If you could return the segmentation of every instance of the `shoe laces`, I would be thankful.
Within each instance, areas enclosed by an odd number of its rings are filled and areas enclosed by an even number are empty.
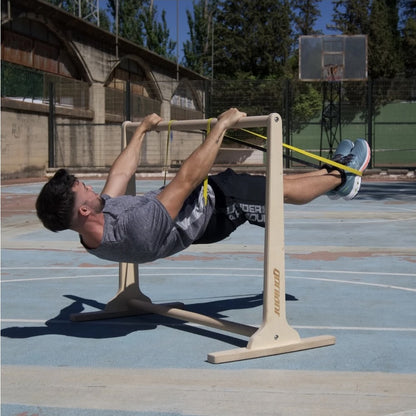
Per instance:
[[[336,161],[335,159],[338,155],[336,155],[333,160],[339,163],[344,165],[348,165],[355,157],[355,155],[351,154],[349,154],[345,156],[339,155],[340,156]]]

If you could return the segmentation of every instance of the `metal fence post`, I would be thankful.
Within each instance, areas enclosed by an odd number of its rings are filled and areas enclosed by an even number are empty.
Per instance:
[[[125,120],[127,121],[131,121],[131,88],[130,81],[126,81],[126,87],[125,106]]]
[[[49,102],[48,128],[48,168],[55,168],[55,124],[54,91],[54,85],[51,81],[48,86]]]
[[[367,82],[367,90],[368,96],[367,103],[368,109],[367,113],[368,133],[368,143],[371,149],[373,149],[373,80],[369,78]],[[372,168],[373,166],[373,157],[371,157],[368,168]],[[371,156],[374,156],[375,152],[373,150],[373,155]]]

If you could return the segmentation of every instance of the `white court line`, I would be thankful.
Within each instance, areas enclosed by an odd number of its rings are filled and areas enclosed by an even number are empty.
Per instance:
[[[294,328],[299,329],[328,330],[358,331],[388,332],[416,332],[416,328],[406,327],[396,327],[398,328],[390,327],[361,327],[355,326],[351,327],[345,326],[325,326],[303,325],[293,325]],[[5,318],[0,320],[3,323],[21,323],[46,324],[46,322],[57,324],[64,324],[73,325],[73,321],[63,320],[58,320],[50,319],[46,320],[36,319],[11,319]],[[100,320],[98,321],[93,321],[93,325],[106,325],[129,326],[136,326],[138,322],[127,322],[111,320]],[[187,322],[188,325],[195,327],[206,327],[203,325]],[[150,322],[140,322],[141,325],[149,325],[153,326],[154,324]],[[181,326],[181,323],[173,323],[168,326]]]
[[[377,271],[373,272],[369,271],[357,271],[335,270],[300,269],[284,269],[288,272],[315,273],[345,274],[368,275],[400,276],[416,277],[416,273],[398,273]],[[57,266],[40,266],[32,267],[28,266],[6,267],[2,267],[2,270],[81,270],[85,271],[90,270],[108,270],[117,269],[118,271],[119,265],[115,266],[69,266],[65,267]],[[195,267],[191,266],[156,266],[139,266],[139,270],[195,270]],[[246,267],[242,268],[234,267],[198,267],[198,270],[216,270],[247,271],[263,271],[263,268],[254,268]]]
[[[2,270],[80,270],[103,270],[118,269],[118,266],[96,266],[92,267],[86,266],[70,266],[66,267],[56,266],[40,266],[36,267],[24,266],[19,266],[15,267],[2,267]],[[166,266],[168,267],[152,266],[139,266],[141,271],[142,270],[195,270],[195,267],[189,266],[180,267],[174,266],[175,267]],[[198,267],[198,270],[264,270],[260,267]]]
[[[416,288],[412,288],[393,285],[377,283],[360,282],[347,280],[343,280],[323,278],[317,278],[301,276],[286,276],[287,279],[298,279],[329,282],[332,283],[337,283],[368,286],[390,289],[407,291],[416,293]],[[92,275],[61,276],[20,279],[16,279],[2,280],[1,283],[10,283],[36,281],[59,280],[87,278],[110,277],[117,277],[114,275]],[[249,277],[258,278],[260,274],[245,274],[219,273],[182,273],[181,276],[202,277],[200,276],[211,277]],[[177,273],[162,273],[157,272],[153,273],[141,273],[141,276],[145,277],[154,276],[162,277],[167,276],[177,276]]]
[[[355,285],[359,285],[377,287],[383,288],[400,290],[414,292],[416,293],[416,288],[411,288],[392,285],[376,283],[361,282],[345,280],[332,279],[320,278],[316,278],[296,276],[289,276],[288,279],[299,279],[306,280],[321,281],[333,283],[341,283]]]
[[[85,270],[101,270],[118,269],[118,266],[95,266],[91,267],[87,266],[62,266],[64,267],[58,266],[37,266],[33,267],[27,266],[19,266],[15,267],[2,267],[2,270],[76,270],[80,269]]]
[[[73,279],[99,277],[119,277],[115,275],[96,275],[90,274],[92,275],[63,276],[45,277],[36,278],[18,279],[2,280],[1,283],[25,282],[34,281],[57,280]],[[241,275],[237,275],[229,273],[193,273],[186,273],[181,275],[190,276],[221,277],[236,277],[240,276],[247,277],[260,277],[257,274],[253,275],[247,274]],[[141,273],[140,275],[145,277],[150,276],[157,276],[161,277],[168,276],[177,276],[177,273],[166,273],[162,274],[158,273]]]
[[[109,277],[117,277],[114,275],[94,275],[90,274],[92,275],[86,275],[66,276],[62,276],[46,277],[19,279],[2,280],[1,283],[5,283],[24,282],[37,281],[56,280],[77,279],[84,278],[88,278]]]
[[[320,270],[312,269],[314,270],[306,269],[286,269],[287,272],[291,272],[314,273],[320,273],[343,274],[355,274],[374,275],[397,276],[403,276],[416,277],[416,273],[401,273],[383,272],[375,271],[377,272],[363,271],[356,271],[334,270]]]
[[[390,219],[368,220],[346,219],[330,219],[323,221],[313,221],[313,219],[309,220],[291,220],[289,219],[285,220],[285,224],[289,225],[292,224],[314,224],[312,225],[320,224],[343,225],[348,225],[353,224],[357,225],[368,224],[377,224],[382,223],[384,224],[389,222],[416,221],[416,217],[409,217],[411,218]]]
[[[384,328],[376,327],[361,327],[353,326],[355,327],[337,326],[310,326],[294,325],[295,328],[300,329],[307,329],[330,330],[335,330],[358,331],[370,331],[393,332],[416,332],[416,328],[398,328],[388,327]]]

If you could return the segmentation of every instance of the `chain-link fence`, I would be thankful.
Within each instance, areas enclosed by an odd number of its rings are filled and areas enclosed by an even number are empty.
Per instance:
[[[372,167],[415,168],[416,162],[416,79],[377,80],[361,82],[323,83],[272,79],[270,80],[206,81],[204,85],[199,81],[188,81],[189,90],[200,91],[200,100],[185,92],[180,96],[172,95],[170,103],[170,119],[175,120],[213,117],[230,107],[237,107],[251,115],[280,114],[283,121],[284,142],[323,156],[330,156],[337,143],[343,138],[367,138],[373,150]],[[150,92],[155,89],[155,84],[150,83],[117,89],[104,87],[105,110],[102,115],[102,122],[94,122],[90,91],[91,87],[87,83],[27,70],[17,71],[3,64],[2,73],[2,96],[14,100],[50,105],[52,92],[54,105],[49,115],[49,137],[50,167],[75,167],[85,169],[95,169],[108,168],[121,150],[121,123],[127,119],[135,121],[152,112],[160,113],[163,103]],[[173,130],[170,135],[153,133],[145,143],[141,156],[143,169],[159,169],[168,166],[178,166],[204,138],[204,132],[183,133]],[[261,148],[267,148],[267,142],[246,132],[234,132],[225,140],[216,164],[227,165],[247,165],[264,167],[264,152],[235,141],[242,140]],[[164,81],[163,90],[175,91],[176,86],[170,86]],[[299,162],[287,161],[286,167],[298,166]],[[256,133],[266,134],[257,129]]]
[[[372,167],[416,167],[416,79],[395,79],[358,82],[327,83],[294,81],[274,81],[214,82],[211,97],[211,113],[215,114],[230,106],[236,106],[252,115],[276,112],[282,116],[285,143],[325,156],[330,156],[339,141],[345,138],[365,138],[370,142],[373,152]],[[261,140],[255,140],[256,144],[261,144]],[[287,166],[293,166],[296,161]]]
[[[414,80],[383,80],[368,82],[348,82],[332,84],[268,81],[215,82],[208,85],[204,112],[200,113],[172,106],[171,116],[173,120],[196,118],[208,118],[217,115],[231,106],[237,107],[251,115],[262,115],[277,112],[282,116],[285,143],[329,158],[341,138],[365,138],[370,142],[373,152],[372,167],[387,168],[411,168],[416,166],[416,109],[415,94],[416,84]],[[56,132],[57,152],[63,147],[62,138],[68,147],[67,151],[61,154],[57,153],[57,164],[84,167],[108,167],[119,152],[119,126],[106,124],[101,126],[87,125],[69,126],[57,123]],[[146,142],[142,154],[141,166],[148,169],[179,165],[203,139],[201,132],[187,133],[172,131],[169,141],[161,134]],[[216,163],[220,165],[246,165],[263,167],[265,159],[262,151],[226,138]],[[158,112],[158,103],[153,100],[133,95],[131,119],[136,120],[151,112]],[[231,137],[264,148],[268,145],[264,140],[245,132],[229,132]],[[119,94],[118,101],[111,101],[114,108],[125,108],[125,94]],[[285,167],[299,166],[299,162],[288,159]],[[83,157],[76,156],[78,147],[84,148]],[[286,152],[290,156],[306,160],[303,156]],[[73,155],[69,160],[62,154]],[[263,136],[266,131],[255,131]]]

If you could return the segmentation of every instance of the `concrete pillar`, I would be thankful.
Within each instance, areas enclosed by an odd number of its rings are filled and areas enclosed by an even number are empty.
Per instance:
[[[159,134],[160,142],[160,147],[162,151],[161,154],[163,157],[163,161],[161,161],[165,167],[170,167],[171,165],[171,147],[170,145],[168,151],[169,149],[167,156],[166,153],[166,132],[164,132]],[[161,104],[161,116],[164,121],[168,121],[171,120],[171,114],[170,99],[164,99]]]
[[[161,117],[164,119],[162,120],[169,121],[171,118],[171,112],[170,99],[168,100],[166,99],[162,101],[161,106]]]
[[[105,88],[103,83],[93,83],[90,88],[90,109],[94,111],[93,124],[102,124],[102,126],[94,126],[91,130],[92,134],[91,141],[94,154],[92,156],[92,166],[103,166],[105,158],[104,153],[105,133],[106,129],[104,125],[105,123]]]

